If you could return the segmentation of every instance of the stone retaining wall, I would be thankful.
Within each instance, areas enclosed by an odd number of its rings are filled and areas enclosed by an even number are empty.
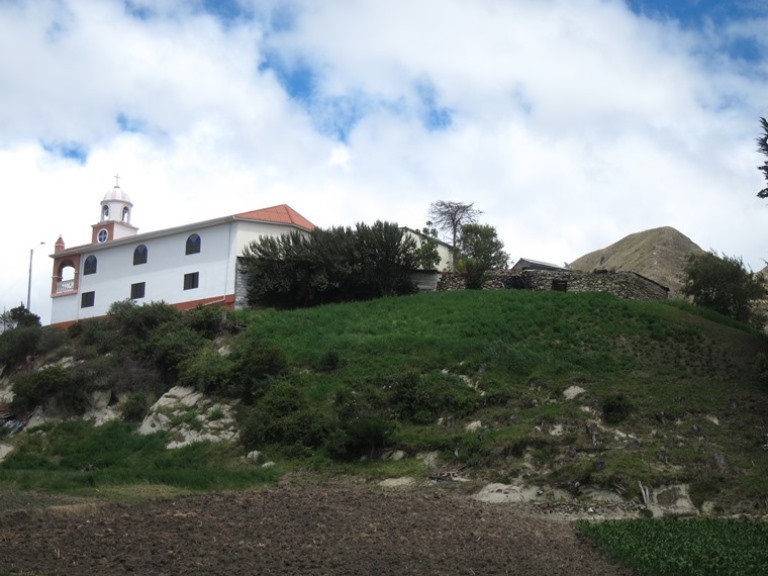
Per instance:
[[[483,285],[483,289],[523,289],[545,291],[557,290],[571,292],[608,292],[625,299],[642,300],[667,300],[669,289],[634,272],[620,271],[598,271],[589,273],[569,270],[552,271],[526,270],[521,272],[504,271],[492,273]],[[455,273],[444,273],[437,285],[437,290],[450,290],[465,289],[464,277]]]

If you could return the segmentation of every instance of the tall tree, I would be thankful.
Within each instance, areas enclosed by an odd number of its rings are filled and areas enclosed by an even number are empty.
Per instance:
[[[306,307],[323,303],[366,299],[413,292],[415,288],[409,273],[415,266],[416,243],[394,223],[378,221],[371,226],[360,223],[354,228],[316,229],[308,235],[296,232],[278,237],[263,237],[247,246],[240,259],[240,268],[246,277],[248,303],[252,305],[264,305],[286,308]]]
[[[763,174],[767,184],[768,182],[768,120],[765,118],[761,118],[760,120],[763,131],[763,134],[757,138],[758,145],[758,149],[766,158],[762,166],[757,167]],[[766,187],[757,194],[758,197],[763,198],[768,197],[768,187]]]
[[[755,320],[758,325],[763,321],[756,318],[754,303],[766,295],[766,286],[762,276],[747,270],[740,258],[724,256],[720,257],[714,251],[700,254],[691,254],[688,258],[683,273],[683,294],[691,297],[694,304],[710,309],[744,322]]]
[[[768,185],[768,120],[761,116],[760,121],[763,132],[763,134],[756,139],[758,144],[758,150],[765,158],[763,164],[757,168],[762,172],[766,182]],[[768,186],[760,191],[757,195],[760,198],[764,198],[768,197]],[[766,379],[768,379],[768,371],[766,371]]]
[[[482,212],[474,208],[474,203],[465,203],[441,200],[432,202],[429,209],[429,216],[434,226],[438,229],[449,234],[452,241],[452,246],[455,250],[457,246],[457,241],[464,225],[477,223],[477,218]]]
[[[438,244],[437,239],[438,233],[432,222],[428,221],[425,226],[421,229],[417,243],[417,247],[415,251],[416,265],[423,270],[431,270],[438,266],[441,261],[441,257],[438,250]]]
[[[481,289],[489,271],[505,269],[509,258],[505,251],[503,242],[499,239],[495,228],[489,225],[467,224],[462,229],[460,239],[460,269],[464,272],[467,289]]]

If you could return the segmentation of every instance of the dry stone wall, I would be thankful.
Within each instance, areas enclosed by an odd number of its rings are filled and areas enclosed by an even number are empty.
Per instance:
[[[611,293],[621,298],[637,300],[667,300],[669,289],[637,273],[624,271],[607,271],[585,272],[565,270],[560,271],[526,270],[521,272],[504,271],[492,273],[483,285],[483,289],[524,289],[542,291],[591,292],[602,292]],[[463,275],[452,273],[444,273],[437,285],[437,290],[449,290],[466,289]]]

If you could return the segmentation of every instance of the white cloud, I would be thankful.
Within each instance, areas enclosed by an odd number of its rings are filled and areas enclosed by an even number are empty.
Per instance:
[[[389,220],[414,227],[424,224],[430,202],[441,199],[475,202],[487,223],[496,226],[511,255],[563,263],[645,228],[672,225],[704,247],[740,256],[755,269],[761,268],[764,242],[760,235],[768,208],[753,196],[763,186],[753,139],[759,134],[758,116],[767,116],[768,65],[765,18],[712,23],[700,30],[632,14],[620,0],[479,0],[305,1],[253,0],[248,11],[256,16],[223,22],[186,2],[130,3],[142,17],[133,17],[122,1],[38,1],[0,2],[0,178],[5,224],[0,231],[6,270],[0,282],[0,304],[10,308],[26,297],[29,250],[43,239],[48,244],[35,250],[33,310],[47,319],[50,264],[42,255],[62,233],[69,246],[87,242],[104,193],[111,188],[115,172],[134,201],[133,223],[145,231],[286,202],[320,226]],[[285,73],[303,65],[309,92],[294,100],[286,92]],[[87,152],[83,163],[44,151],[44,146]],[[750,60],[734,59],[733,45],[746,40],[755,54]]]

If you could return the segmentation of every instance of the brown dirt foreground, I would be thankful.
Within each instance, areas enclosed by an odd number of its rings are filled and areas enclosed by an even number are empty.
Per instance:
[[[370,485],[321,487],[291,486],[188,496],[139,502],[48,508],[42,511],[8,512],[0,516],[0,574],[69,575],[267,575],[478,575],[617,576],[631,573],[609,563],[578,537],[573,523],[538,515],[525,506],[480,503],[463,494],[436,489],[418,490],[389,490]]]

